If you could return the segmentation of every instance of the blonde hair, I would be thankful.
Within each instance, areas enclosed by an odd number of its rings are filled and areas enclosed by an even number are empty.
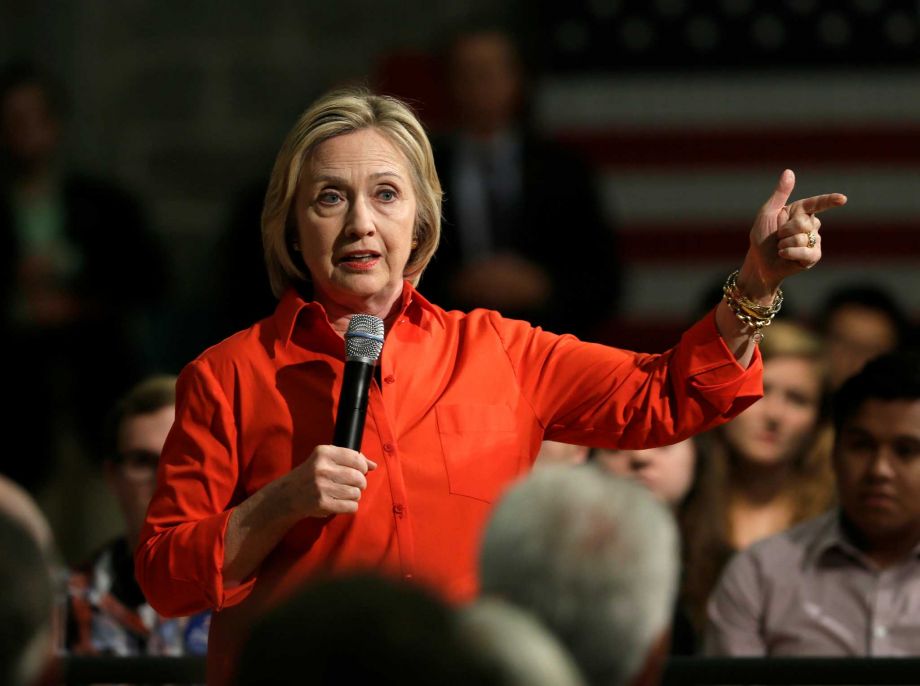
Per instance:
[[[423,127],[407,105],[394,97],[374,95],[363,89],[346,89],[331,92],[322,97],[303,113],[285,139],[274,164],[266,194],[261,223],[264,254],[273,293],[278,297],[289,287],[309,283],[309,276],[303,264],[295,260],[291,246],[294,228],[291,209],[297,190],[303,167],[317,147],[326,140],[363,129],[372,128],[384,135],[407,159],[417,200],[416,220],[413,234],[414,246],[405,268],[404,276],[416,285],[436,250],[440,236],[442,190],[435,168],[431,146]]]
[[[730,540],[729,506],[732,463],[731,449],[720,427],[698,437],[699,460],[696,481],[679,514],[684,544],[684,568],[682,602],[690,619],[700,632],[704,626],[706,602],[724,567],[735,551]],[[769,327],[759,349],[767,366],[771,360],[790,357],[803,359],[813,364],[822,386],[822,396],[819,400],[817,418],[810,438],[793,460],[788,492],[796,494],[790,525],[806,520],[824,511],[833,504],[835,491],[830,461],[834,435],[827,416],[826,366],[822,340],[806,329],[791,322],[779,321]]]

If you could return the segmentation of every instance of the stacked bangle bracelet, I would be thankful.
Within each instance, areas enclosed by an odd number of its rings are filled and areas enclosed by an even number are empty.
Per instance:
[[[773,302],[769,305],[760,305],[745,297],[738,287],[736,281],[740,270],[735,270],[728,277],[723,287],[724,300],[735,315],[742,323],[752,330],[751,339],[754,343],[759,343],[765,336],[763,329],[771,324],[776,315],[780,311],[783,301],[783,292],[779,288]]]

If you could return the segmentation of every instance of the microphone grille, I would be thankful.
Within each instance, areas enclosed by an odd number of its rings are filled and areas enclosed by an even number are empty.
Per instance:
[[[350,320],[348,330],[345,336],[345,350],[347,358],[362,358],[374,361],[378,360],[381,353],[384,341],[384,321],[378,317],[366,314],[354,314]]]

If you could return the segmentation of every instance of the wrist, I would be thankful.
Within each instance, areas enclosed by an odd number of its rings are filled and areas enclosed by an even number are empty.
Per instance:
[[[740,270],[736,279],[737,288],[746,298],[760,305],[769,305],[774,302],[779,291],[780,283],[766,277],[746,259]]]

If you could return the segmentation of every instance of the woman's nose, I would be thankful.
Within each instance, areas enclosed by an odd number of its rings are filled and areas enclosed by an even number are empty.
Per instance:
[[[360,238],[371,235],[375,232],[375,227],[373,213],[368,199],[358,195],[350,206],[347,218],[346,231],[349,236]]]

